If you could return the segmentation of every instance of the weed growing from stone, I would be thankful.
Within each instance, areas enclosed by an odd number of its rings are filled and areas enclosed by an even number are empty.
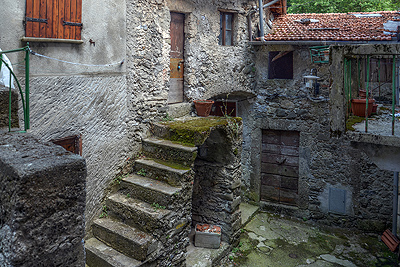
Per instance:
[[[154,211],[157,211],[161,209],[166,209],[166,207],[154,202],[154,203],[151,204],[151,207],[153,207]]]
[[[113,183],[113,184],[117,184],[119,185],[121,183],[122,179],[128,176],[128,174],[124,174],[126,175],[118,175],[114,178]]]
[[[140,169],[137,173],[137,174],[142,176],[146,176],[146,170],[142,168],[143,169]]]
[[[166,113],[165,117],[161,120],[165,122],[168,121],[172,121],[175,119],[172,117],[167,113]]]
[[[131,198],[130,193],[127,193],[126,198],[130,198],[130,196]]]
[[[107,218],[108,216],[108,209],[106,205],[103,205],[102,211],[99,217],[100,218]]]

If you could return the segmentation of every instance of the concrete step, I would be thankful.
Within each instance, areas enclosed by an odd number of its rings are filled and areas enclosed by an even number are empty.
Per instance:
[[[197,155],[197,147],[190,147],[177,144],[167,140],[155,138],[150,138],[142,140],[142,149],[145,155],[152,158],[160,159],[166,161],[178,163],[188,167],[191,167]]]
[[[123,254],[108,246],[102,242],[95,238],[91,238],[85,242],[86,256],[86,264],[90,267],[134,267],[141,266],[141,262],[127,256]]]
[[[112,217],[121,219],[125,223],[129,225],[137,228],[148,233],[152,233],[157,230],[165,228],[165,224],[168,223],[168,217],[172,212],[169,210],[162,207],[150,204],[141,200],[136,199],[128,197],[118,192],[111,195],[106,199],[106,204],[109,210],[109,215]]]
[[[164,181],[173,186],[180,186],[185,178],[184,175],[190,172],[189,168],[180,169],[171,167],[164,164],[160,163],[150,159],[139,159],[135,161],[135,169],[137,174],[160,181]]]
[[[94,221],[92,229],[95,237],[114,249],[128,256],[140,261],[144,261],[148,255],[155,251],[157,247],[157,242],[149,235],[143,232],[125,224],[120,222],[114,221],[109,218],[102,218]]]
[[[164,182],[155,180],[150,178],[133,174],[127,177],[123,178],[120,184],[121,192],[128,197],[132,197],[150,203],[157,203],[163,206],[169,207],[175,202],[182,190],[180,187],[174,187]]]

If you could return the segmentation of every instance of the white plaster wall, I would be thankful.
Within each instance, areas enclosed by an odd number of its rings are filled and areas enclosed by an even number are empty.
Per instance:
[[[103,66],[85,66],[77,64],[70,64],[31,55],[30,67],[31,73],[31,91],[30,95],[31,111],[31,127],[30,132],[43,140],[49,140],[82,133],[83,141],[83,156],[86,160],[88,173],[87,180],[87,194],[86,223],[88,227],[92,219],[96,217],[101,208],[101,202],[105,195],[105,189],[112,180],[128,156],[126,120],[128,116],[127,107],[126,60],[123,65]],[[126,58],[126,5],[125,0],[84,0],[82,10],[82,44],[56,43],[29,43],[32,50],[38,53],[58,59],[77,63],[95,65],[103,65],[119,62]],[[0,21],[2,25],[8,25],[2,29],[0,36],[0,48],[7,50],[27,45],[20,41],[24,34],[23,22],[25,15],[25,0],[3,0],[0,12]],[[10,55],[11,62],[18,62],[23,60],[23,53]],[[17,67],[17,74],[22,75],[21,68]],[[95,45],[88,43],[91,38]]]

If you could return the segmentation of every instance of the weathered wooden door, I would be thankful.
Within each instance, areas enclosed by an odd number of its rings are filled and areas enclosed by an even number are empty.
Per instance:
[[[170,64],[170,88],[168,98],[168,103],[174,103],[183,102],[183,88],[184,80],[183,82],[184,64],[184,20],[185,16],[184,14],[171,12],[170,36],[171,38]]]
[[[297,205],[298,191],[299,157],[299,132],[293,131],[263,130],[262,135],[262,146],[261,169],[261,201],[267,201],[276,202],[284,204]]]

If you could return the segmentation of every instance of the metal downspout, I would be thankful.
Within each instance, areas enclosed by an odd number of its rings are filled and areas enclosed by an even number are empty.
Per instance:
[[[396,237],[397,235],[397,225],[398,207],[398,197],[399,189],[398,191],[399,179],[399,172],[393,172],[393,187],[394,185],[393,192],[393,213],[392,232]]]
[[[265,40],[263,38],[265,34],[264,33],[264,18],[263,14],[264,16],[263,9],[263,0],[259,0],[259,13],[260,29],[260,36],[262,40],[261,41]]]
[[[263,0],[259,0],[259,6],[260,24],[260,37],[264,36],[264,22],[263,13],[263,9],[268,7],[276,3],[281,0],[274,0],[264,5],[263,4]],[[251,15],[252,15],[257,12],[254,10],[253,10],[248,13],[247,18],[248,20],[249,40],[252,41],[252,34]]]

